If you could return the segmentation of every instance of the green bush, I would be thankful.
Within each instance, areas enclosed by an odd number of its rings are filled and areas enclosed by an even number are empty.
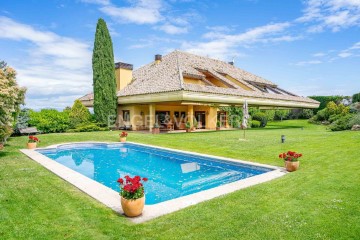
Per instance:
[[[344,116],[340,114],[334,114],[336,115],[331,115],[328,119],[328,120],[330,123],[334,122],[338,120],[342,117]]]
[[[69,127],[70,123],[69,118],[69,114],[66,112],[60,112],[54,109],[43,109],[39,112],[38,112],[31,110],[29,111],[29,115],[30,119],[28,122],[30,125],[36,127],[36,128],[44,133],[46,133],[65,132]]]
[[[349,114],[342,116],[337,120],[332,123],[329,127],[331,131],[339,131],[351,129],[350,125],[349,123],[353,116],[352,114]]]
[[[260,121],[261,125],[260,123],[260,127],[265,127],[267,124],[267,118],[265,113],[263,112],[257,112],[252,115],[252,119],[253,121],[255,120]]]
[[[266,116],[268,122],[269,121],[273,121],[275,117],[275,110],[265,110],[264,112]]]
[[[67,130],[67,132],[86,132],[99,131],[103,131],[110,130],[106,127],[100,127],[99,124],[93,123],[84,123],[82,124],[78,124],[76,128]]]
[[[352,103],[360,102],[360,93],[356,93],[358,94],[354,94],[352,97]]]
[[[324,109],[323,109],[317,112],[317,114],[312,118],[316,121],[327,121],[330,115],[328,109],[326,108]]]
[[[261,122],[257,120],[252,120],[251,125],[252,128],[259,128],[261,124]]]
[[[309,109],[302,109],[302,113],[299,118],[302,119],[309,119],[313,117],[314,115],[314,114],[313,110]]]
[[[279,120],[281,121],[285,119],[287,119],[288,116],[290,112],[291,111],[283,109],[281,110],[277,110],[276,109],[274,118],[275,120]]]
[[[8,126],[4,125],[2,126],[0,126],[0,143],[2,143],[6,142],[7,138],[11,136],[12,132],[12,128]]]
[[[357,103],[353,103],[349,106],[350,110],[351,113],[355,113],[360,112],[360,102],[355,102]]]
[[[349,128],[350,128],[354,125],[360,125],[360,113],[353,115],[351,119],[349,121]]]
[[[88,123],[90,122],[91,116],[91,115],[88,109],[82,104],[80,100],[76,100],[73,105],[69,113],[70,121],[70,125],[72,128],[76,128],[79,124]]]

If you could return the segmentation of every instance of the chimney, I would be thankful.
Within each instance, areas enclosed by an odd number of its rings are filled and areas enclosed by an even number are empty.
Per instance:
[[[131,64],[121,62],[117,62],[116,64],[115,62],[115,73],[116,79],[117,91],[119,91],[125,87],[131,82],[133,78],[132,75],[133,65]]]
[[[155,61],[156,63],[160,63],[162,60],[162,55],[158,54],[156,54],[155,57]]]
[[[229,61],[231,62],[227,62],[229,63],[227,64],[234,65],[234,61]]]

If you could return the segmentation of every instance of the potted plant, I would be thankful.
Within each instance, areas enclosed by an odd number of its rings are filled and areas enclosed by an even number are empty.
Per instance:
[[[217,121],[216,126],[216,131],[219,131],[221,126],[221,125],[220,121]]]
[[[284,159],[285,163],[285,167],[287,171],[291,172],[296,171],[299,167],[299,161],[298,159],[303,156],[302,155],[301,153],[297,153],[292,151],[288,151],[288,152],[279,154],[279,158],[280,158]]]
[[[127,139],[128,133],[124,131],[120,134],[119,133],[120,138],[120,142],[126,142],[126,137]]]
[[[196,118],[194,118],[193,121],[193,125],[192,130],[195,131],[198,127],[199,129],[199,125],[197,124],[199,124]]]
[[[135,217],[141,215],[144,207],[145,201],[144,187],[141,181],[145,182],[149,179],[145,178],[141,178],[140,176],[136,176],[132,178],[127,175],[123,178],[125,179],[120,178],[116,181],[120,184],[120,187],[121,205],[125,215],[129,217]]]
[[[152,132],[154,134],[159,134],[160,132],[160,127],[158,123],[156,122],[153,127]]]
[[[185,124],[186,132],[191,132],[191,126],[190,122],[186,122]]]
[[[37,147],[37,142],[41,142],[40,141],[37,137],[33,136],[29,136],[28,139],[27,148],[29,149],[33,149]]]

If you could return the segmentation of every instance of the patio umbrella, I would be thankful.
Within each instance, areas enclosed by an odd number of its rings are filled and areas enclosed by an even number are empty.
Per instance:
[[[243,117],[241,127],[244,131],[244,140],[245,138],[245,130],[248,126],[249,113],[248,112],[248,104],[246,99],[243,105]]]

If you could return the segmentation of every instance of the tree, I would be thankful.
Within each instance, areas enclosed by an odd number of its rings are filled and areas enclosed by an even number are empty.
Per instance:
[[[12,131],[12,127],[13,123],[17,116],[20,110],[20,105],[24,103],[26,89],[18,86],[16,80],[16,71],[10,67],[9,68],[5,62],[1,61],[0,64],[0,134],[0,143],[6,141],[7,137],[11,135]]]
[[[75,127],[80,124],[82,123],[86,123],[90,121],[91,115],[88,109],[84,106],[80,100],[76,100],[73,105],[70,111],[69,115],[70,119],[70,123],[71,127]]]
[[[92,61],[93,75],[94,101],[94,109],[95,117],[97,121],[104,124],[108,123],[108,119],[112,116],[116,116],[117,101],[116,90],[115,67],[112,41],[105,21],[101,17],[98,21],[96,29],[93,53]]]
[[[289,110],[281,109],[283,110],[279,109],[281,110],[276,110],[275,113],[275,118],[280,119],[280,121],[281,121],[288,116],[289,112]]]
[[[353,103],[360,102],[360,93],[356,93],[358,94],[354,94],[352,97],[352,101]]]

